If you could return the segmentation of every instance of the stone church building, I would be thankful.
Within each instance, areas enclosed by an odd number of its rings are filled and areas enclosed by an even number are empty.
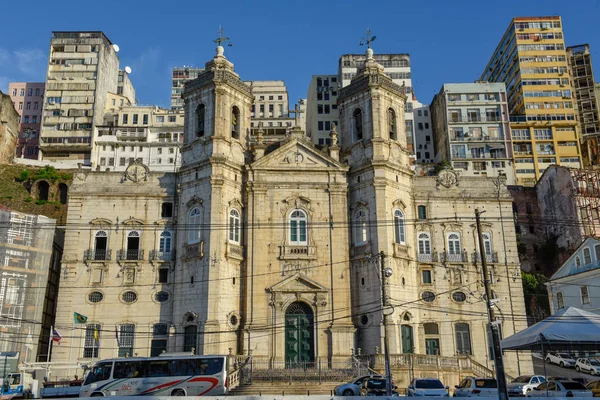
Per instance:
[[[393,271],[386,281],[389,343],[393,362],[408,353],[448,357],[467,357],[490,369],[487,320],[474,210],[483,210],[484,249],[502,332],[505,337],[526,327],[526,322],[510,194],[501,183],[482,177],[461,177],[451,170],[441,170],[437,176],[414,176],[407,148],[404,118],[405,95],[367,51],[367,61],[339,96],[340,124],[330,132],[332,146],[317,149],[298,127],[291,129],[284,141],[268,144],[260,130],[256,136],[250,136],[252,94],[219,48],[200,76],[185,85],[185,134],[179,173],[154,173],[141,163],[132,163],[125,173],[84,171],[76,175],[71,189],[56,326],[65,339],[53,349],[52,361],[82,361],[128,355],[153,356],[166,351],[194,351],[198,354],[252,354],[254,359],[278,365],[299,362],[346,362],[353,354],[371,358],[383,352],[381,265]],[[514,375],[531,372],[530,356],[506,353],[507,373]],[[88,318],[75,324],[74,312]]]

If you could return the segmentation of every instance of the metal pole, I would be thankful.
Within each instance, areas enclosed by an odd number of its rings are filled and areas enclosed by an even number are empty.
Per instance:
[[[7,385],[6,370],[7,363],[8,353],[5,352],[5,357],[3,371],[2,377],[3,376],[2,390],[0,393],[4,393],[4,389]],[[7,390],[6,392],[8,392]]]
[[[482,270],[484,276],[483,281],[485,289],[486,299],[486,303],[488,314],[490,328],[492,336],[493,350],[499,400],[508,400],[508,396],[507,387],[499,335],[498,325],[495,320],[495,313],[493,308],[491,292],[483,239],[481,228],[480,216],[483,212],[476,208],[475,213]]]
[[[388,323],[386,309],[388,305],[388,300],[386,290],[385,256],[384,252],[382,250],[380,253],[380,259],[382,287],[382,301],[383,305],[382,309],[384,329],[384,352],[385,362],[386,384],[386,396],[391,396],[392,392],[391,387],[391,370],[390,366],[389,345]]]

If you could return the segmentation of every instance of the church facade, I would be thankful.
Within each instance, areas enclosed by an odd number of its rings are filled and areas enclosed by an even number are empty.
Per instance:
[[[58,301],[57,328],[66,330],[65,346],[54,347],[52,361],[77,361],[128,355],[157,355],[164,351],[194,351],[198,354],[252,354],[254,359],[275,362],[347,361],[352,354],[373,355],[382,352],[384,340],[381,265],[392,270],[385,282],[391,355],[410,353],[447,356],[468,355],[488,368],[487,314],[483,297],[481,258],[487,259],[502,332],[505,337],[526,327],[524,306],[510,195],[500,183],[483,177],[461,177],[451,170],[441,170],[437,176],[416,177],[412,170],[404,132],[404,90],[387,77],[369,48],[365,65],[339,94],[340,126],[331,129],[331,146],[317,149],[297,126],[282,142],[266,142],[261,130],[251,136],[250,121],[253,96],[219,48],[200,76],[185,85],[185,136],[179,173],[154,173],[142,164],[132,163],[125,172],[82,172],[76,176],[70,192],[63,274]],[[530,372],[531,362],[508,353],[504,358],[510,375]],[[484,251],[478,249],[474,209],[486,210],[483,220]],[[73,322],[74,312],[87,317],[84,323]]]

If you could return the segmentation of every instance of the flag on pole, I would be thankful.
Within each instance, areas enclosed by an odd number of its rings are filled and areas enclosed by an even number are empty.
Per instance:
[[[117,343],[117,347],[119,346],[119,342],[118,329],[116,325],[115,326],[115,338]]]
[[[85,324],[87,321],[87,316],[85,316],[76,312],[74,312],[74,324]]]
[[[97,327],[94,327],[94,338],[97,342],[99,338],[99,333]]]
[[[57,332],[55,328],[52,328],[51,340],[55,342],[59,345],[60,345],[60,341],[62,340],[62,336]]]

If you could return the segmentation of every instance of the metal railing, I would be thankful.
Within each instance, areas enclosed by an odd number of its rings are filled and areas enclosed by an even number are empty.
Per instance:
[[[110,249],[89,249],[84,251],[84,261],[99,260],[110,260],[112,255],[112,253]]]
[[[476,115],[478,116],[452,116],[451,114],[448,118],[449,123],[470,123],[493,122],[501,122],[502,120],[500,117],[494,116]]]
[[[460,253],[450,253],[445,251],[440,253],[440,261],[443,262],[468,262],[468,255],[466,251],[458,252]]]
[[[157,250],[151,250],[150,253],[150,260],[172,261],[174,257],[173,256],[173,252],[169,251],[170,252],[165,252]]]
[[[493,252],[491,253],[485,253],[485,256],[486,262],[491,263],[497,263],[498,261],[498,254],[497,252]],[[473,253],[472,254],[472,261],[480,263],[481,261],[481,256],[479,252],[475,252]]]
[[[503,136],[499,135],[483,135],[479,136],[463,135],[450,135],[451,141],[502,141],[506,139]]]
[[[418,252],[417,257],[418,262],[422,262],[427,263],[436,262],[438,261],[438,257],[436,253],[425,254],[419,253]]]
[[[129,261],[138,260],[143,260],[143,256],[144,252],[142,249],[122,249],[117,252],[117,259],[120,260],[131,260]]]

